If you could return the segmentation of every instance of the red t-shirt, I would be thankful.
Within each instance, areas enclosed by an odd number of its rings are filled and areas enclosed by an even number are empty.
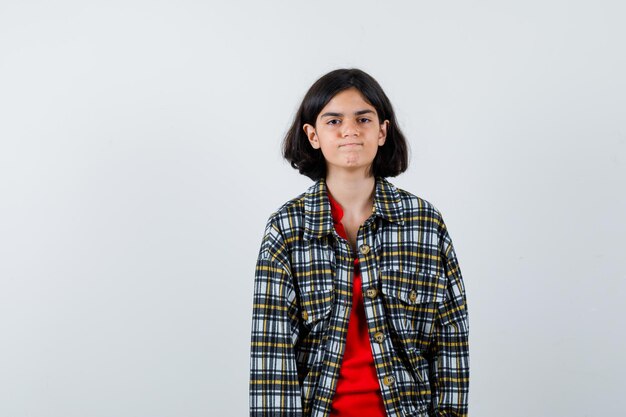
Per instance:
[[[364,310],[359,263],[358,255],[354,260],[354,274],[352,308],[348,326],[345,351],[339,374],[336,392],[332,402],[330,417],[386,417],[385,411],[370,345],[370,339]],[[338,234],[347,240],[347,234],[341,222],[343,215],[343,209],[328,191],[334,225]]]

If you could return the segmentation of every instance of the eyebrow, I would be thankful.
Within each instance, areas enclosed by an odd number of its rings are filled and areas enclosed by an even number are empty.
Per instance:
[[[319,117],[322,118],[329,116],[337,117],[341,117],[345,116],[341,113],[331,112],[326,112]],[[369,113],[374,113],[374,111],[367,109],[363,109],[365,110],[361,110],[354,112],[355,117],[356,116]]]

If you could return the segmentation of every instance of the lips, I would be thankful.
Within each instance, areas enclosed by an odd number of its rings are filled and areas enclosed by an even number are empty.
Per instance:
[[[344,144],[339,147],[351,146],[362,145],[359,143],[346,143],[348,144]]]

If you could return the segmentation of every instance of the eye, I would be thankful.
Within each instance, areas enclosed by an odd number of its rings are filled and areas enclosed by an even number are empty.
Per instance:
[[[338,124],[333,122],[340,122],[339,119],[332,119],[328,121],[325,123],[329,125],[333,125]]]
[[[358,120],[360,121],[362,121],[360,122],[367,123],[372,121],[370,119],[366,117],[363,117]]]

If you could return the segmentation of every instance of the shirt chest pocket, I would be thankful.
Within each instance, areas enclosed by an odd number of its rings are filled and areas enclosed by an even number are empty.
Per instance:
[[[300,293],[300,340],[297,346],[297,359],[299,364],[302,369],[302,374],[310,377],[314,377],[318,368],[321,363],[323,347],[326,345],[328,337],[328,329],[333,303],[334,293],[332,289],[324,289]]]
[[[300,315],[302,324],[309,331],[319,330],[319,327],[325,319],[329,318],[331,312],[333,301],[333,289],[319,289],[312,291],[304,292],[300,294]]]
[[[427,272],[417,272],[394,270],[380,270],[381,287],[385,305],[387,321],[391,328],[392,332],[405,349],[411,350],[416,349],[421,350],[426,348],[430,342],[433,335],[434,326],[439,304],[445,300],[446,282],[445,276],[439,274]]]

